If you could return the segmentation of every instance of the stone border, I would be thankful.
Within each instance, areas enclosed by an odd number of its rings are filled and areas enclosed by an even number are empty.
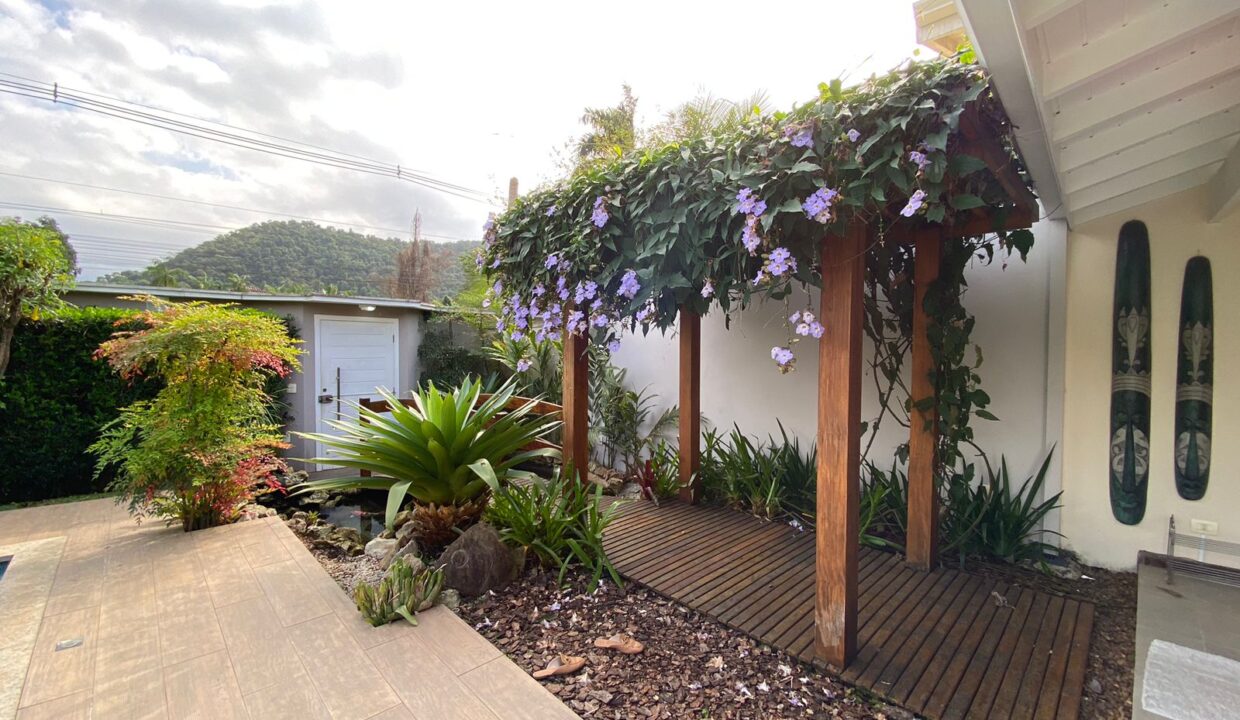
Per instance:
[[[0,585],[0,608],[4,608],[5,631],[0,638],[0,676],[17,680],[0,687],[0,720],[16,717],[28,668],[44,613],[67,538],[59,536],[0,547],[0,557],[12,556]]]

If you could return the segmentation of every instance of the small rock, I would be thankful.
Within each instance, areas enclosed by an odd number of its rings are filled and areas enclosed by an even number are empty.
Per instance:
[[[313,492],[299,496],[298,504],[301,506],[312,505],[324,505],[330,499],[330,495],[324,491],[315,491]]]
[[[397,558],[410,556],[410,562],[418,559],[418,543],[411,538],[405,544],[401,545],[399,540],[394,540],[398,545],[395,550],[380,561],[381,566],[386,570]],[[418,560],[419,564],[422,561]]]
[[[296,520],[307,521],[309,516],[307,512],[303,511],[297,511],[292,514],[291,519]]]
[[[413,516],[413,512],[409,510],[399,511],[394,520],[394,527],[398,530],[410,522]]]
[[[636,483],[630,482],[624,484],[618,493],[618,497],[632,499],[642,497],[642,490],[640,485]]]
[[[502,588],[515,579],[519,571],[512,550],[503,543],[495,529],[486,523],[480,523],[470,528],[450,544],[442,553],[437,563],[444,569],[444,585],[459,591],[464,597],[476,597],[490,590]]]
[[[1102,685],[1097,678],[1092,678],[1088,684],[1089,691],[1093,694],[1098,694],[1102,693],[1103,689]]]
[[[394,539],[376,538],[369,541],[365,546],[364,551],[367,556],[372,558],[381,562],[396,551],[397,541]]]
[[[442,590],[439,596],[439,603],[451,610],[455,612],[459,607],[461,599],[458,591],[451,588],[447,588]]]
[[[415,529],[415,524],[408,522],[400,523],[398,514],[395,537],[399,543],[403,546],[406,541],[411,539]]]

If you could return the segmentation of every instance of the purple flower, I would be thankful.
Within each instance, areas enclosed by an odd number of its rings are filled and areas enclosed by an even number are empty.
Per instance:
[[[557,253],[553,253],[548,255],[545,261],[545,268],[550,269],[556,267],[559,263],[559,259]]]
[[[556,213],[557,207],[553,204],[547,209],[546,214],[547,217],[551,217]]]
[[[609,219],[609,215],[605,207],[605,198],[602,196],[598,196],[594,204],[591,220],[596,227],[601,228],[605,226]]]
[[[738,203],[735,210],[736,214],[750,214],[752,212],[756,198],[754,198],[752,189],[748,188],[743,188],[736,194],[736,199]]]
[[[518,329],[513,331],[510,335],[510,339],[514,341],[520,341],[525,338],[525,334],[522,330]]]
[[[808,127],[796,130],[788,128],[795,131],[791,136],[790,144],[795,147],[810,147],[813,143],[813,133],[811,128]]]
[[[919,151],[911,151],[909,154],[909,160],[917,165],[919,169],[924,169],[929,163],[929,161],[924,153]]]
[[[797,324],[801,319],[801,311],[794,311],[793,314],[788,317],[788,322],[791,324]]]
[[[484,257],[482,252],[478,251],[475,255],[475,264],[477,269],[480,270],[484,267]]]
[[[620,349],[620,341],[617,339],[612,339],[607,346],[608,351],[613,354],[617,353]]]
[[[801,204],[807,216],[823,224],[827,223],[832,219],[831,207],[839,194],[837,190],[823,187],[819,189]]]
[[[848,129],[847,136],[850,142],[855,143],[860,139],[861,135],[856,129]]]
[[[597,310],[598,308],[602,306],[602,298],[597,298],[591,302],[589,306],[591,311]]]
[[[633,299],[641,287],[638,281],[636,271],[630,269],[626,271],[621,280],[618,292],[621,296]]]
[[[531,367],[531,363],[528,359],[522,358],[517,361],[516,367],[517,372],[526,372]]]
[[[789,348],[780,346],[774,346],[771,350],[771,358],[782,368],[787,366],[794,361],[795,357],[793,353]]]
[[[579,304],[595,297],[598,285],[593,281],[588,281],[583,284],[579,282],[576,288],[573,301]]]
[[[701,296],[704,298],[708,298],[712,297],[714,293],[714,289],[713,285],[708,278],[705,282],[701,291]]]
[[[652,300],[650,300],[641,308],[635,313],[635,317],[638,322],[645,322],[655,313],[655,308]]]
[[[541,282],[536,284],[532,290],[532,294],[536,297],[542,297],[545,293],[545,286]]]
[[[516,327],[523,330],[528,328],[528,320],[526,316],[518,315],[515,320],[514,323]]]
[[[803,318],[802,322],[798,324],[795,330],[796,334],[802,336],[810,336],[816,338],[820,338],[824,332],[824,327],[819,323],[813,320],[812,314],[807,318]]]
[[[502,294],[503,290],[503,286],[502,281],[496,280],[492,287],[492,292],[497,295]]]
[[[806,310],[801,313],[801,319],[805,322],[812,323],[815,321],[815,317],[810,310]]]
[[[498,318],[496,324],[496,333],[502,333],[505,326],[505,322],[503,318]]]
[[[754,203],[751,213],[752,216],[757,217],[761,216],[765,211],[767,209],[767,205],[765,201],[759,200]]]
[[[489,267],[493,269],[498,267],[501,261],[499,257],[497,256],[493,261]]]
[[[781,247],[777,247],[767,256],[767,270],[773,276],[778,277],[783,275],[790,270],[795,270],[795,261],[792,260],[790,252],[785,248]]]
[[[595,327],[604,327],[610,323],[609,318],[604,314],[598,314],[593,318],[592,323]]]
[[[911,217],[919,209],[923,206],[926,195],[923,190],[917,189],[910,198],[906,206],[902,209],[900,214],[905,217]]]
[[[492,212],[488,217],[483,226],[484,234],[490,233],[493,228],[494,230],[494,222],[495,216]]]
[[[826,330],[821,323],[815,322],[810,322],[809,332],[810,336],[816,339],[820,339]]]
[[[489,308],[492,303],[491,298],[487,297],[483,299],[481,304],[483,308]]]
[[[574,310],[569,313],[567,321],[567,325],[570,329],[574,329],[581,325],[584,325],[584,313],[578,310]]]
[[[758,218],[754,215],[748,215],[742,236],[742,244],[752,256],[755,252],[761,242],[761,238],[757,233],[757,226]]]

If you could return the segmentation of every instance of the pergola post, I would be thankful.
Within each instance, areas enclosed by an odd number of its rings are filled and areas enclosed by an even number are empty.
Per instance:
[[[563,430],[562,458],[565,467],[572,466],[578,478],[584,482],[588,480],[589,462],[587,437],[588,433],[588,338],[585,333],[575,334],[566,330],[563,342],[562,392]]]
[[[821,321],[825,329],[819,345],[815,580],[816,590],[815,621],[815,644],[817,655],[838,669],[845,668],[857,650],[860,423],[862,348],[862,311],[867,229],[863,223],[852,222],[841,237],[825,237],[821,243],[822,269]]]
[[[687,307],[681,306],[679,313],[679,461],[680,500],[694,504],[700,497],[701,483],[700,472],[700,367],[701,361],[700,316]]]
[[[932,404],[929,408],[918,409],[915,405],[911,411],[908,471],[908,507],[906,559],[909,565],[922,570],[929,570],[936,562],[938,551],[938,493],[935,486],[936,455],[938,439],[937,406]],[[924,308],[926,293],[939,276],[943,239],[942,230],[936,228],[918,232],[914,238],[914,295],[911,352],[911,382],[910,395],[914,404],[936,396],[935,366],[928,335],[930,321]]]

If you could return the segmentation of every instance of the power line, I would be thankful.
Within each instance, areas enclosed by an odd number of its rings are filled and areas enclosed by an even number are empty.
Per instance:
[[[387,163],[255,131],[197,118],[165,109],[142,105],[96,93],[77,91],[51,83],[26,78],[8,73],[0,73],[20,81],[0,79],[0,92],[41,100],[241,148],[330,167],[392,177],[463,198],[492,205],[496,204],[493,194],[440,180],[406,168],[398,164]],[[175,115],[211,123],[256,136],[271,138],[282,142],[271,142],[172,118],[165,115]],[[145,112],[94,99],[88,95],[155,110],[164,115]],[[313,148],[324,152],[303,149]]]
[[[327,224],[360,228],[403,235],[409,230],[401,229],[367,225],[340,220],[300,215],[275,211],[216,203],[140,191],[98,185],[68,180],[0,171],[0,176],[54,183],[91,189],[109,191],[151,198],[192,204],[202,206],[310,221]],[[427,237],[445,240],[453,240],[470,241],[474,239],[460,237],[423,233]]]

